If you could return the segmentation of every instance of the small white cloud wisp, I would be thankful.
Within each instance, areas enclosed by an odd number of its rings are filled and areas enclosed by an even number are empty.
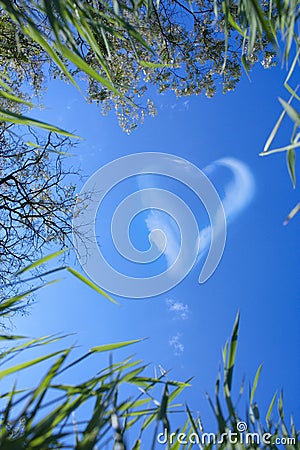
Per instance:
[[[174,319],[187,320],[190,314],[190,311],[188,305],[170,298],[166,299],[166,303],[168,310],[173,316]]]
[[[181,356],[184,351],[184,346],[182,342],[181,341],[181,333],[176,333],[176,335],[172,336],[169,341],[169,344],[172,349],[175,356]]]

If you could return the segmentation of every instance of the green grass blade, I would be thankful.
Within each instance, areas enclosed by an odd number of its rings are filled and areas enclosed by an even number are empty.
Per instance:
[[[228,363],[226,369],[226,378],[225,383],[228,384],[229,391],[231,390],[233,371],[234,366],[237,347],[238,334],[240,315],[239,311],[238,313],[234,324],[232,335],[230,342],[228,358]]]
[[[283,223],[283,225],[287,225],[291,219],[293,219],[295,216],[300,210],[300,203],[298,203],[291,211],[286,218]]]
[[[287,150],[287,165],[290,177],[294,188],[296,187],[296,182],[295,163],[295,152],[294,148]]]
[[[42,356],[26,362],[18,364],[17,365],[0,371],[0,380],[7,376],[15,373],[21,370],[23,370],[33,366],[40,363],[41,362],[61,354],[61,353],[66,350],[60,350],[47,355]]]
[[[273,397],[269,406],[266,416],[266,422],[268,423],[270,420],[270,416],[271,418],[272,411],[274,407],[275,401],[277,396],[277,392],[276,392]]]
[[[287,151],[291,149],[294,149],[300,147],[300,142],[294,142],[296,143],[292,143],[286,146],[270,150],[270,151],[260,153],[259,156],[267,156],[271,154]]]
[[[253,403],[254,397],[257,387],[258,382],[261,372],[262,368],[262,364],[261,364],[258,369],[255,376],[253,384],[251,391],[250,398],[250,405],[254,404]]]
[[[119,303],[111,297],[104,291],[100,288],[94,283],[83,275],[74,269],[70,267],[66,267],[66,270],[82,281],[94,290],[102,295],[109,300],[115,304],[119,305]]]
[[[263,152],[259,155],[263,155],[263,153],[267,152],[269,149],[276,135],[284,117],[286,113],[286,112],[284,109],[281,114],[269,136],[264,147]]]
[[[290,104],[283,100],[284,99],[279,98],[279,100],[284,109],[291,119],[299,126],[300,126],[300,115]]]
[[[33,263],[20,270],[16,273],[16,275],[20,275],[41,265],[46,263],[51,260],[66,252],[66,251],[70,250],[70,248],[66,248],[66,249],[61,250],[53,253],[41,258]]]
[[[91,67],[78,55],[74,53],[66,47],[65,46],[61,46],[61,50],[62,54],[80,69],[92,78],[96,80],[102,84],[117,95],[123,98],[123,94],[114,87],[108,80],[103,77]]]
[[[2,301],[0,304],[0,314],[1,316],[5,316],[5,314],[10,312],[12,307],[13,307],[17,304],[22,302],[21,301],[29,295],[39,290],[40,289],[53,284],[59,281],[60,280],[56,279],[33,288],[16,296],[12,297],[7,300]]]
[[[16,124],[37,127],[43,129],[73,138],[80,139],[80,137],[60,128],[45,122],[37,120],[27,116],[6,110],[0,108],[0,119],[6,122],[14,123]]]
[[[90,349],[91,354],[92,353],[97,352],[97,353],[101,352],[105,352],[115,350],[124,347],[134,344],[138,343],[144,340],[145,339],[136,339],[138,340],[134,340],[121,342],[111,344],[107,344],[94,347]]]
[[[58,56],[57,54],[48,43],[40,32],[36,27],[29,24],[27,26],[23,28],[23,31],[41,46],[46,52],[54,62],[61,70],[78,90],[80,90],[79,87],[65,65]]]
[[[23,104],[29,107],[33,107],[34,105],[30,102],[26,101],[21,98],[14,95],[10,94],[9,93],[2,90],[0,90],[0,97],[3,97],[14,102]]]

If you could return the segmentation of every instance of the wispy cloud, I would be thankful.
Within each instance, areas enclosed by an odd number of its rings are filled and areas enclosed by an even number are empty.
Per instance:
[[[176,101],[177,102],[170,105],[171,110],[175,110],[180,112],[184,112],[189,110],[189,100],[187,100],[183,101],[179,99]],[[167,106],[168,108],[168,105]]]
[[[250,203],[254,195],[255,189],[255,182],[252,174],[249,168],[242,162],[234,158],[227,157],[215,161],[202,170],[210,177],[218,167],[224,167],[230,170],[232,174],[232,179],[225,187],[222,202],[225,213],[227,224],[228,225],[236,219]],[[211,227],[209,225],[200,231],[199,236],[199,254],[197,260],[198,263],[208,249],[211,241]]]
[[[249,168],[242,162],[234,158],[226,157],[215,161],[210,165],[204,168],[203,170],[208,176],[218,167],[224,167],[230,170],[233,176],[231,181],[225,186],[225,193],[222,199],[223,206],[225,211],[227,222],[230,222],[248,206],[253,197],[255,189],[255,182],[252,174]]]
[[[178,238],[178,232],[174,226],[173,222],[169,217],[163,218],[163,212],[156,210],[151,210],[145,220],[148,229],[152,234],[152,241],[160,252],[164,254],[168,266],[171,266],[175,261],[180,249],[180,242]],[[166,238],[162,239],[162,234],[157,233],[156,235],[152,232],[156,230],[161,230],[164,234]],[[166,240],[169,243],[166,246]]]
[[[170,311],[173,315],[173,319],[187,320],[190,314],[190,310],[187,304],[185,304],[179,301],[177,301],[173,299],[167,299],[166,302],[167,307],[169,312]]]
[[[219,167],[224,167],[231,172],[231,179],[224,187],[221,199],[224,209],[226,217],[227,225],[234,221],[250,203],[254,195],[255,189],[255,182],[252,174],[250,170],[242,161],[230,157],[226,157],[215,161],[202,169],[207,175],[210,178]],[[159,251],[164,254],[168,268],[172,265],[177,258],[180,247],[180,234],[170,217],[158,210],[151,210],[145,220],[149,233],[160,229],[165,234],[165,239],[157,233],[152,235],[152,241]],[[198,237],[198,241],[188,243],[193,248],[199,248],[197,262],[202,258],[209,248],[211,240],[211,227],[210,225],[201,229]],[[150,187],[150,176],[146,184],[139,178],[139,185],[140,189]],[[182,170],[188,171],[190,167],[182,162]]]
[[[175,334],[177,335],[172,336],[170,340],[169,339],[169,344],[172,349],[175,356],[180,356],[184,351],[184,346],[181,341],[180,339],[182,335],[179,333]]]
[[[209,212],[211,223],[207,225],[203,222],[198,224],[198,233],[194,226],[188,210],[184,210],[180,201],[176,203],[172,191],[159,186],[164,183],[151,174],[138,176],[137,180],[140,191],[140,200],[141,208],[150,210],[145,220],[145,224],[149,232],[150,251],[156,257],[151,260],[153,261],[163,254],[163,263],[166,268],[161,274],[166,273],[165,277],[158,280],[162,282],[166,280],[174,281],[178,284],[195,265],[205,258],[205,263],[199,275],[199,283],[203,283],[213,272],[221,257],[225,241],[224,216],[225,212],[227,226],[237,218],[242,213],[252,200],[255,190],[255,182],[251,171],[246,164],[235,158],[227,157],[215,161],[202,169],[209,179],[214,180],[219,188],[219,196],[223,206]],[[174,174],[180,174],[178,179],[188,180],[187,186],[196,186],[199,181],[199,174],[193,165],[174,156],[172,161],[174,165]],[[169,163],[172,155],[167,155],[162,162],[162,174]],[[157,167],[149,165],[149,173],[151,169],[156,173]],[[182,197],[181,202],[187,206]],[[212,231],[214,240],[212,242]]]

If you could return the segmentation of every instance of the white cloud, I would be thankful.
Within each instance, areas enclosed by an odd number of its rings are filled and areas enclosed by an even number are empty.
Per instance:
[[[168,267],[172,265],[176,259],[180,250],[180,242],[173,224],[169,217],[164,217],[162,212],[157,210],[151,210],[145,220],[148,229],[152,234],[152,241],[160,252],[163,253],[166,259]],[[166,238],[162,239],[162,234],[157,233],[156,235],[152,232],[156,230],[161,230]],[[167,240],[168,245],[165,244]]]
[[[249,168],[242,162],[234,158],[226,157],[215,161],[201,170],[206,173],[208,177],[219,167],[224,167],[230,170],[232,176],[231,181],[224,186],[224,193],[221,199],[226,216],[227,224],[233,222],[236,218],[249,204],[253,197],[255,189],[255,182],[252,174]],[[171,219],[158,210],[151,210],[148,215],[145,221],[149,232],[160,229],[165,234],[165,239],[161,239],[161,235],[153,236],[152,241],[159,251],[164,253],[168,267],[170,267],[175,261],[180,249],[180,242],[178,232],[174,227]],[[211,240],[211,227],[210,225],[199,231],[198,241],[193,244],[199,249],[197,263],[208,250]],[[145,186],[140,178],[139,185],[140,189],[150,186],[149,177]],[[185,162],[175,161],[182,164],[182,170],[189,170],[189,166],[183,163]],[[168,245],[165,245],[167,239]]]
[[[227,157],[215,161],[211,164],[205,167],[203,170],[208,176],[215,171],[217,167],[221,166],[228,168],[231,172],[233,176],[231,181],[225,186],[225,191],[222,200],[227,223],[228,225],[235,220],[238,215],[242,213],[245,208],[249,205],[254,195],[255,189],[255,182],[252,174],[248,167],[243,163],[235,158]],[[211,227],[208,226],[200,231],[197,245],[199,245],[199,252],[197,261],[198,263],[208,249],[211,241]]]
[[[167,213],[170,204],[173,209],[172,203],[172,199],[161,195],[159,191],[155,190],[151,193],[142,190],[155,187],[157,183],[153,176],[149,174],[145,179],[142,175],[138,177],[138,184],[141,194],[141,205],[146,208],[148,203],[155,205],[157,200],[159,200],[160,207],[149,208],[150,210],[145,220],[145,223],[151,237],[151,244],[156,252],[157,256],[164,255],[168,277],[172,277],[179,281],[181,276],[184,278],[186,269],[192,262],[191,255],[195,255],[195,263],[198,263],[207,253],[211,245],[211,224],[203,227],[200,223],[200,228],[198,236],[188,235],[188,239],[184,238],[184,245],[182,248],[182,239],[181,230],[176,226],[169,213]],[[223,191],[220,195],[228,225],[238,217],[250,203],[254,195],[255,189],[255,183],[254,178],[249,168],[241,161],[231,157],[227,157],[212,162],[212,163],[201,170],[210,178],[220,167],[228,169],[231,174],[230,180],[223,187]],[[174,157],[174,163],[180,165],[180,169],[186,176],[190,177],[191,186],[197,182],[196,176],[191,170],[189,163],[179,160]],[[223,216],[219,218],[218,215],[215,219],[214,238],[217,239],[222,231]],[[181,223],[182,216],[185,221],[182,211],[178,217],[179,223]],[[216,214],[224,214],[219,209]],[[199,277],[199,282],[201,282],[202,270]],[[182,250],[186,250],[184,256]],[[176,213],[173,217],[177,218]]]
[[[170,347],[172,347],[174,355],[176,356],[180,356],[184,351],[184,346],[180,340],[182,334],[178,333],[176,335],[172,336],[169,342]]]
[[[167,299],[166,301],[167,307],[170,312],[174,314],[174,318],[184,320],[188,319],[190,312],[188,305],[176,300],[172,299]]]
[[[214,161],[211,165],[204,168],[203,170],[208,175],[215,170],[219,165],[228,168],[232,173],[233,177],[232,181],[225,186],[225,194],[222,201],[226,216],[227,222],[231,221],[248,206],[252,199],[255,191],[255,184],[253,176],[248,167],[242,162],[234,158],[228,157]]]

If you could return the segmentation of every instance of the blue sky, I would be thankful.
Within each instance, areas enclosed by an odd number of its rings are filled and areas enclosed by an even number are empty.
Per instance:
[[[252,381],[259,364],[263,363],[263,369],[257,393],[257,400],[265,412],[274,392],[283,388],[286,414],[293,414],[299,424],[299,370],[300,366],[299,335],[300,302],[299,283],[299,234],[300,222],[298,216],[285,228],[282,223],[287,214],[299,200],[299,188],[293,191],[286,168],[284,153],[261,159],[258,155],[281,110],[277,96],[287,97],[282,85],[285,73],[279,69],[265,70],[259,67],[253,71],[251,83],[245,76],[234,92],[208,99],[204,96],[177,99],[171,94],[153,95],[158,111],[157,118],[149,118],[129,136],[121,131],[113,114],[103,117],[97,107],[86,103],[75,89],[58,81],[52,81],[44,99],[45,109],[36,113],[38,117],[75,132],[84,138],[77,146],[72,162],[74,166],[80,165],[85,180],[105,164],[126,155],[142,152],[165,152],[188,160],[207,173],[223,201],[228,218],[227,241],[222,259],[213,276],[204,284],[198,284],[198,278],[205,259],[200,258],[186,278],[172,290],[154,298],[136,299],[116,297],[122,306],[115,306],[78,281],[70,277],[40,292],[28,316],[17,318],[14,322],[18,333],[35,336],[61,332],[77,332],[76,341],[83,351],[94,345],[149,336],[149,339],[135,347],[136,355],[153,364],[172,370],[172,378],[185,379],[194,376],[193,387],[186,393],[184,398],[194,410],[198,410],[207,429],[214,424],[205,395],[208,390],[212,395],[221,355],[221,348],[230,334],[237,311],[241,311],[241,319],[235,381],[238,388],[244,375]],[[177,195],[182,196],[195,215],[201,231],[210,225],[204,208],[187,189],[167,180],[147,177],[118,187],[97,218],[97,233],[105,254],[121,271],[123,263],[118,256],[113,254],[113,247],[108,238],[111,216],[117,202],[134,190],[154,183],[154,187],[173,189]],[[146,249],[149,230],[154,223],[169,223],[163,213],[141,214],[132,225],[132,240],[142,249]],[[149,275],[160,271],[168,261],[161,259],[155,264],[142,269]],[[79,379],[100,368],[90,361],[77,375]],[[284,144],[290,132],[288,119],[277,141]],[[238,168],[235,172],[217,163],[220,159]],[[74,254],[70,261],[76,268],[80,269]],[[174,249],[178,232],[175,225],[173,229]],[[79,181],[78,192],[83,187]]]

